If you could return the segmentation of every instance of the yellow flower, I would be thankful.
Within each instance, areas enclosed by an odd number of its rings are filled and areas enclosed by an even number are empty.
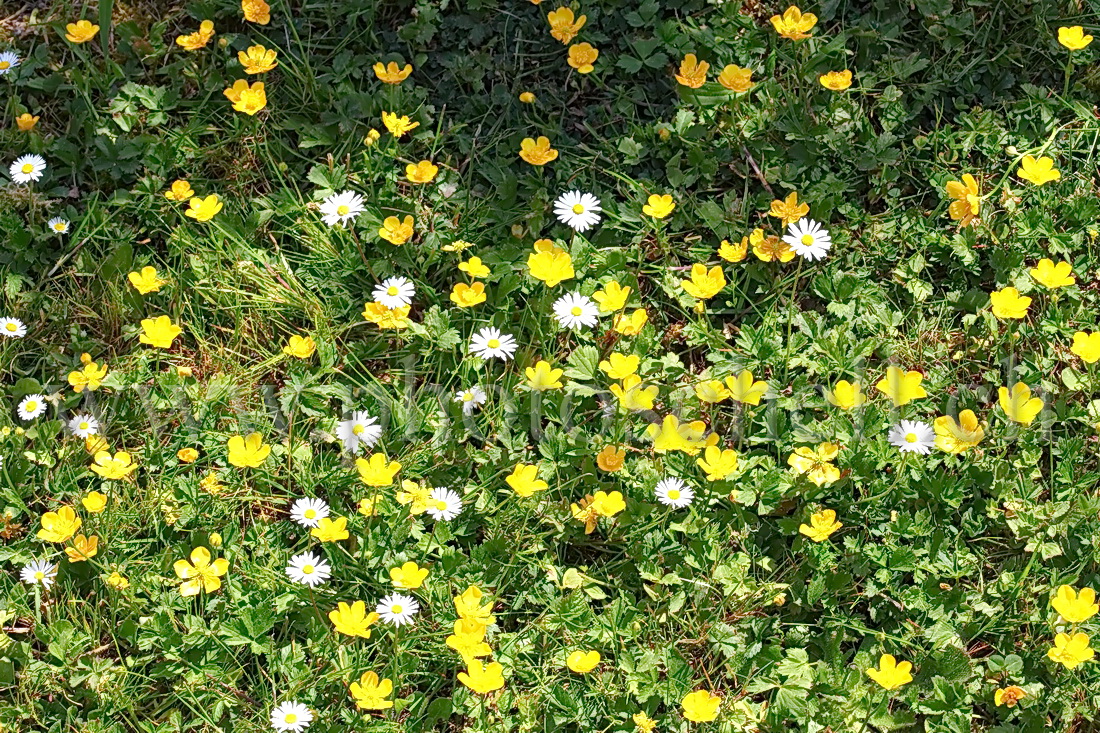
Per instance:
[[[761,381],[755,381],[752,372],[744,369],[739,375],[726,377],[725,381],[730,394],[730,398],[735,401],[753,405],[759,405],[762,398],[766,395],[768,388],[767,382]]]
[[[720,266],[715,266],[708,271],[705,264],[696,263],[692,265],[690,280],[681,280],[681,286],[690,296],[703,300],[713,298],[726,284],[726,280]]]
[[[559,154],[557,150],[551,147],[549,139],[545,136],[541,136],[536,139],[526,138],[521,141],[521,148],[519,155],[523,160],[532,165],[541,166],[556,159]]]
[[[1058,588],[1056,595],[1050,602],[1051,607],[1067,622],[1073,624],[1079,624],[1087,621],[1100,612],[1100,605],[1097,604],[1095,591],[1087,586],[1083,588],[1078,592],[1070,585],[1063,585]]]
[[[551,364],[544,360],[539,360],[534,366],[525,369],[525,375],[528,381],[529,388],[534,391],[542,391],[562,389],[563,385],[560,380],[564,373],[563,369],[552,368]]]
[[[480,282],[476,282],[471,285],[461,282],[455,284],[449,299],[459,307],[464,308],[472,307],[486,301],[485,288],[484,284]]]
[[[1059,27],[1058,32],[1058,40],[1061,45],[1072,51],[1081,50],[1088,46],[1093,41],[1093,36],[1085,34],[1081,26],[1073,26],[1069,27]]]
[[[548,483],[538,478],[538,466],[533,464],[525,464],[517,463],[512,473],[505,479],[508,486],[512,488],[518,496],[525,498],[532,496],[536,492],[548,489]]]
[[[105,451],[109,450],[109,445],[102,435],[90,435],[85,438],[85,449],[88,454],[93,456],[101,451]]]
[[[747,255],[749,241],[749,237],[743,237],[739,244],[733,244],[726,240],[722,240],[717,251],[719,257],[729,262],[734,263],[743,261]]]
[[[310,533],[312,537],[323,543],[328,542],[334,542],[347,539],[350,535],[346,528],[347,522],[347,517],[337,517],[335,520],[329,517],[325,517],[318,520],[317,526],[313,527]]]
[[[687,720],[697,723],[708,722],[716,719],[721,702],[721,698],[711,692],[701,688],[688,694],[681,700],[682,713]]]
[[[769,212],[769,216],[780,219],[782,226],[786,227],[790,224],[798,221],[808,215],[810,208],[807,203],[799,203],[797,192],[792,192],[787,196],[785,200],[772,200]]]
[[[391,581],[396,588],[403,589],[415,589],[421,587],[429,572],[428,568],[421,568],[414,562],[408,561],[399,567],[391,568],[389,572]]]
[[[824,394],[827,401],[831,404],[845,410],[849,410],[859,406],[866,402],[867,398],[861,391],[859,383],[850,383],[846,380],[841,380],[834,386],[833,390],[826,390]]]
[[[961,181],[950,180],[946,184],[946,193],[954,200],[949,206],[949,214],[952,219],[959,222],[960,227],[967,227],[976,220],[980,212],[980,198],[978,184],[972,175],[964,174]]]
[[[127,578],[116,571],[113,571],[106,579],[105,581],[108,586],[116,590],[124,590],[129,587],[130,584]]]
[[[597,304],[601,313],[608,313],[615,312],[622,309],[625,305],[631,291],[631,287],[621,287],[617,281],[613,280],[605,284],[603,288],[593,293],[592,298]]]
[[[224,90],[223,94],[232,104],[233,109],[250,116],[254,115],[266,107],[265,83],[257,81],[249,85],[247,80],[241,79],[234,82],[233,86]]]
[[[415,164],[408,164],[406,167],[406,176],[409,181],[413,183],[420,184],[429,183],[435,178],[438,173],[439,167],[427,160],[422,160]]]
[[[140,294],[147,294],[151,292],[157,292],[167,281],[159,278],[155,268],[151,266],[146,266],[139,272],[130,272],[128,275],[129,282],[137,289]]]
[[[613,325],[613,330],[625,336],[635,336],[639,334],[648,320],[648,316],[647,311],[643,308],[638,308],[630,314],[623,313],[616,316]]]
[[[381,133],[376,129],[371,128],[367,134],[364,138],[364,144],[369,147],[374,145],[381,137]]]
[[[566,662],[567,667],[572,671],[581,674],[585,674],[590,672],[598,666],[601,660],[601,655],[596,651],[578,651],[571,652],[567,657]]]
[[[246,437],[239,435],[230,437],[227,443],[228,452],[227,457],[228,462],[235,466],[257,468],[263,464],[271,452],[271,446],[264,443],[261,433],[255,432]]]
[[[817,486],[826,486],[840,479],[842,473],[831,463],[839,453],[839,446],[833,443],[825,442],[818,445],[815,450],[804,446],[796,449],[793,453],[789,455],[787,463],[797,474],[806,475]]]
[[[722,449],[717,446],[708,446],[704,452],[704,457],[696,459],[696,464],[705,471],[707,480],[712,482],[725,480],[735,471],[738,465],[738,455],[733,449]]]
[[[34,129],[40,118],[39,116],[34,116],[28,113],[23,113],[15,118],[15,120],[17,127],[20,131],[28,132]]]
[[[263,45],[252,45],[247,50],[238,52],[238,59],[243,67],[246,74],[260,74],[269,72],[278,66],[276,49],[266,49]]]
[[[384,83],[396,85],[401,83],[412,73],[413,69],[412,64],[407,64],[402,68],[395,62],[392,61],[385,65],[381,62],[376,62],[373,66],[373,70],[377,78]]]
[[[723,87],[737,93],[742,93],[748,91],[752,86],[752,69],[748,68],[744,68],[731,64],[724,67],[717,80]]]
[[[1090,646],[1089,637],[1083,633],[1076,633],[1071,637],[1064,633],[1060,633],[1055,636],[1054,646],[1048,650],[1047,655],[1051,660],[1060,663],[1068,669],[1073,669],[1083,662],[1093,659],[1094,651]]]
[[[675,78],[679,84],[694,89],[702,87],[706,82],[706,75],[709,68],[709,63],[702,61],[698,61],[694,53],[687,53],[679,66],[679,73],[675,74]]]
[[[395,216],[388,217],[383,221],[383,225],[378,231],[379,236],[395,245],[402,245],[414,235],[414,218],[410,215],[406,215],[402,221]]]
[[[268,4],[265,0],[241,0],[241,5],[244,19],[249,22],[265,25],[270,22],[270,8]]]
[[[362,482],[369,486],[378,487],[389,486],[393,484],[396,473],[401,469],[401,464],[396,461],[389,461],[385,453],[375,453],[366,458],[358,458],[355,463]]]
[[[782,16],[774,15],[769,19],[777,33],[781,36],[790,40],[803,40],[811,37],[809,32],[816,25],[817,17],[810,13],[802,14],[798,7],[791,5]]]
[[[1016,172],[1019,177],[1037,186],[1041,186],[1050,181],[1058,180],[1061,176],[1061,172],[1054,168],[1054,161],[1045,155],[1037,159],[1030,155],[1025,155],[1022,161],[1021,168]]]
[[[671,195],[663,195],[653,194],[648,197],[647,203],[642,208],[643,213],[658,219],[664,219],[675,209],[676,205]]]
[[[591,73],[594,69],[594,64],[598,57],[599,51],[588,43],[580,43],[569,46],[568,53],[568,64],[582,74]]]
[[[412,122],[408,116],[398,116],[397,114],[383,111],[382,116],[383,123],[387,130],[395,137],[400,138],[406,133],[419,126],[419,122]]]
[[[440,246],[441,251],[450,252],[461,252],[474,245],[472,243],[465,240],[458,239],[451,243]]]
[[[537,97],[532,92],[526,91],[519,94],[519,99],[522,103],[529,104],[534,103]]]
[[[133,462],[129,453],[122,451],[117,452],[112,456],[107,450],[102,450],[95,453],[93,459],[95,464],[89,467],[93,472],[105,479],[112,480],[119,480],[127,477],[137,468],[137,464]]]
[[[483,593],[477,585],[471,585],[460,595],[453,598],[457,615],[464,620],[473,620],[486,627],[495,622],[495,618],[492,614],[493,602],[482,605]]]
[[[889,366],[883,379],[876,383],[876,389],[891,399],[895,407],[899,407],[917,399],[927,397],[927,393],[921,385],[923,375],[916,371],[904,371],[895,366]]]
[[[585,534],[590,534],[595,530],[598,525],[598,518],[599,516],[591,505],[592,497],[587,495],[577,503],[571,503],[570,508],[573,518],[585,525]]]
[[[139,342],[157,348],[170,349],[174,340],[182,331],[182,328],[172,323],[168,315],[162,315],[154,319],[145,319],[141,321],[142,332],[139,336]]]
[[[468,665],[474,659],[490,655],[493,651],[484,641],[486,628],[475,620],[457,619],[454,625],[454,634],[448,636],[445,641],[446,645],[461,655],[463,662]]]
[[[361,499],[360,499],[357,505],[357,512],[365,516],[370,517],[378,516],[378,505],[381,499],[381,497],[377,495]]]
[[[42,527],[35,536],[44,541],[61,543],[70,539],[81,528],[82,522],[71,506],[62,506],[55,512],[45,512],[40,519]]]
[[[227,573],[230,563],[224,558],[219,558],[211,562],[211,555],[208,549],[200,546],[193,549],[190,555],[190,563],[186,560],[182,559],[175,562],[173,568],[177,576],[185,582],[180,585],[180,594],[185,597],[197,595],[202,591],[211,592],[218,590],[221,586],[221,577]]]
[[[842,523],[836,520],[836,512],[831,509],[825,509],[810,516],[810,525],[804,524],[799,525],[799,533],[818,543],[828,540],[832,534],[842,527]]]
[[[766,237],[761,236],[758,242],[753,243],[753,253],[760,260],[766,262],[777,261],[783,263],[791,261],[796,255],[795,253],[785,241],[775,235]],[[752,241],[752,236],[750,235],[750,244]]]
[[[1012,685],[1002,689],[995,690],[994,701],[996,706],[1014,707],[1018,702],[1026,696],[1026,692],[1022,688]]]
[[[98,513],[104,509],[107,503],[108,497],[97,491],[91,491],[86,496],[81,499],[81,502],[87,512],[94,514]]]
[[[191,198],[189,202],[189,208],[183,213],[187,216],[201,222],[208,221],[223,209],[223,204],[215,193],[204,198],[198,197]]]
[[[193,463],[199,456],[199,452],[194,448],[189,447],[181,449],[177,452],[177,457],[180,462],[185,463]]]
[[[100,27],[91,23],[87,20],[82,19],[74,23],[66,24],[66,39],[73,43],[81,44],[91,40],[98,32]]]
[[[718,435],[712,435],[713,441],[701,439],[707,425],[701,421],[696,421],[689,423],[681,423],[675,415],[667,415],[660,424],[650,424],[644,433],[653,441],[653,448],[656,453],[663,453],[674,451],[679,451],[689,455],[697,455],[701,448],[717,443]]]
[[[630,375],[623,379],[621,384],[611,384],[610,390],[617,400],[622,411],[636,411],[653,409],[654,401],[659,391],[658,386],[642,386],[640,377],[636,375]]]
[[[390,679],[380,679],[374,671],[368,671],[363,674],[358,682],[352,682],[349,686],[349,691],[358,709],[365,710],[384,710],[393,707],[393,701],[386,699],[393,693],[393,685]]]
[[[881,654],[878,668],[869,668],[865,670],[868,676],[886,690],[894,690],[912,681],[912,664],[907,661],[898,662],[892,654]]]
[[[819,81],[822,86],[833,91],[843,91],[851,87],[852,81],[852,72],[846,69],[839,71],[832,71],[819,76]]]
[[[78,534],[73,539],[73,546],[63,549],[71,562],[80,562],[88,560],[95,556],[98,551],[98,536],[85,537],[83,534]]]
[[[935,445],[943,451],[954,454],[960,454],[979,444],[984,437],[984,430],[981,426],[973,410],[964,410],[959,414],[958,423],[950,416],[942,416],[935,419],[934,428],[936,434]]]
[[[538,250],[536,242],[536,251],[530,254],[527,260],[527,265],[531,276],[541,281],[548,287],[555,287],[563,281],[572,279],[575,275],[572,260],[568,253],[556,247],[549,249]]]
[[[182,179],[178,179],[173,182],[168,190],[164,192],[164,196],[169,200],[176,201],[182,201],[187,200],[194,196],[195,194],[188,181]]]
[[[1025,384],[1019,381],[1010,389],[1001,386],[998,391],[999,404],[1010,420],[1026,425],[1030,424],[1042,409],[1045,403],[1040,399],[1031,397],[1031,389]]]
[[[569,44],[586,22],[585,14],[575,18],[572,10],[567,7],[560,7],[548,13],[547,17],[551,30],[552,37],[564,44]]]
[[[203,20],[198,31],[191,34],[182,35],[176,38],[176,43],[186,50],[193,51],[201,49],[207,45],[215,33],[212,20]]]
[[[289,356],[301,359],[307,359],[315,353],[316,349],[316,344],[313,339],[309,336],[292,335],[282,350],[283,353]]]
[[[468,261],[459,262],[458,269],[475,279],[482,278],[486,278],[491,276],[491,272],[489,268],[483,264],[479,257],[473,256]]]
[[[657,722],[649,717],[643,712],[639,712],[632,716],[632,720],[640,733],[652,733],[656,726]]]
[[[458,680],[471,690],[479,694],[486,694],[502,688],[504,684],[501,664],[497,662],[492,662],[486,665],[476,659],[472,659],[468,662],[466,671],[457,673]]]
[[[1029,270],[1030,276],[1037,282],[1049,289],[1055,289],[1075,284],[1076,280],[1072,272],[1072,265],[1068,262],[1060,262],[1056,264],[1050,259],[1044,258],[1038,262],[1036,267]]]
[[[1021,319],[1027,316],[1028,309],[1032,301],[1030,297],[1020,295],[1016,288],[1011,286],[989,294],[993,313],[998,319]]]
[[[345,602],[339,602],[337,608],[329,612],[328,617],[337,632],[345,635],[364,638],[370,638],[371,634],[370,627],[381,617],[375,612],[367,613],[364,601],[356,601],[350,605]]]
[[[694,385],[694,391],[696,395],[702,402],[714,404],[720,403],[730,398],[729,391],[721,380],[707,380]]]
[[[1100,360],[1100,332],[1083,332],[1079,331],[1074,334],[1073,341],[1071,348],[1072,353],[1082,358],[1085,362],[1090,364]]]
[[[596,462],[598,467],[602,470],[608,472],[616,472],[622,469],[625,461],[625,450],[622,450],[611,444],[606,444],[596,456]]]
[[[616,352],[612,352],[607,360],[599,361],[599,369],[603,371],[613,380],[622,380],[636,373],[640,365],[640,357],[633,355],[626,355]]]
[[[408,327],[409,323],[408,315],[411,309],[408,305],[394,309],[389,309],[384,305],[373,301],[364,305],[363,315],[366,320],[376,325],[381,329],[403,329]]]

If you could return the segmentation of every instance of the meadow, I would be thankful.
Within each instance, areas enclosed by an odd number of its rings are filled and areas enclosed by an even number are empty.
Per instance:
[[[1100,396],[1100,198],[1097,183],[1100,7],[1090,0],[826,0],[810,7],[758,0],[392,0],[131,0],[10,3],[0,17],[0,395],[0,733],[377,732],[833,733],[1100,731],[1100,666],[1091,647],[1100,619]]]

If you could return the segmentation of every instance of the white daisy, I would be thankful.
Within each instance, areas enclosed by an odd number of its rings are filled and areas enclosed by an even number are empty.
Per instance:
[[[306,552],[292,557],[285,571],[287,575],[293,582],[300,583],[313,587],[322,583],[330,577],[332,567],[324,560],[310,552]]]
[[[591,194],[578,191],[570,191],[557,198],[554,203],[554,211],[559,221],[580,232],[588,230],[600,221],[601,208],[599,199]]]
[[[484,327],[471,337],[470,349],[471,353],[484,359],[499,358],[505,361],[510,359],[518,347],[516,340],[512,335],[504,334],[498,329],[491,327]]]
[[[40,394],[34,394],[25,396],[18,406],[18,414],[21,420],[28,421],[42,414],[46,408],[46,404],[44,396]]]
[[[935,434],[933,428],[925,422],[902,420],[899,425],[892,427],[888,435],[888,441],[904,454],[912,452],[926,455],[930,453],[935,441]]]
[[[655,493],[659,502],[677,509],[686,507],[691,504],[694,497],[694,492],[685,482],[678,478],[666,478],[661,480],[656,484]]]
[[[599,313],[597,305],[588,297],[577,293],[569,293],[556,300],[553,305],[554,317],[563,327],[573,329],[583,326],[590,327],[596,325]]]
[[[99,424],[95,417],[86,413],[77,413],[68,422],[68,429],[75,435],[82,438],[86,438],[99,433]]]
[[[25,183],[37,181],[41,178],[42,174],[46,167],[46,162],[41,156],[34,154],[26,154],[16,159],[11,165],[9,171],[11,177],[17,183]]]
[[[415,293],[415,286],[409,279],[400,276],[388,278],[375,288],[372,295],[375,301],[391,309],[400,308],[410,304]]]
[[[795,253],[806,259],[813,260],[823,259],[833,244],[829,232],[813,219],[803,218],[789,225],[788,234],[783,237],[783,241],[787,243]]]
[[[64,234],[69,231],[70,223],[68,220],[60,217],[54,217],[47,222],[47,226],[54,232],[60,234]]]
[[[26,565],[22,570],[20,574],[21,580],[25,583],[32,585],[39,583],[45,588],[49,588],[53,583],[55,579],[58,567],[44,560],[34,560]]]
[[[344,191],[330,195],[324,200],[320,207],[324,223],[330,226],[344,224],[355,219],[364,209],[364,199],[360,194],[350,191]]]
[[[461,513],[463,503],[457,493],[445,487],[436,487],[430,493],[426,512],[436,520],[451,521]]]
[[[0,336],[12,338],[21,338],[26,335],[27,329],[24,323],[17,318],[0,318]]]
[[[371,416],[365,411],[354,411],[349,418],[340,422],[337,431],[339,439],[344,443],[345,450],[350,453],[356,453],[360,445],[370,448],[377,443],[381,436],[382,430],[377,418]]]
[[[384,622],[399,626],[410,623],[419,610],[419,603],[415,598],[406,595],[393,593],[386,596],[376,605],[376,612]]]
[[[482,404],[486,401],[487,395],[479,386],[475,385],[465,390],[461,390],[455,393],[455,402],[461,402],[464,415],[470,415]]]
[[[290,515],[292,520],[302,526],[310,528],[318,526],[320,520],[329,516],[329,507],[325,501],[315,498],[303,498],[295,501],[290,510]]]
[[[313,719],[313,713],[305,705],[292,701],[285,701],[272,710],[270,718],[272,728],[280,733],[299,733],[310,725]]]
[[[20,59],[16,54],[9,51],[0,52],[0,75],[7,74],[20,64]]]

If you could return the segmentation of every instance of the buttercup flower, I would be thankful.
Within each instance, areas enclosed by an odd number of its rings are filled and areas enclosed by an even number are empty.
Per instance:
[[[599,362],[598,366],[600,370],[604,372],[612,379],[619,380],[624,379],[636,373],[640,365],[640,357],[633,355],[626,355],[616,352],[612,352],[607,359]]]
[[[98,32],[100,27],[85,19],[81,19],[74,23],[67,24],[65,38],[72,43],[81,44],[90,41]]]
[[[1071,670],[1086,661],[1092,660],[1096,653],[1090,646],[1089,637],[1083,633],[1076,633],[1071,636],[1064,633],[1060,633],[1055,636],[1054,646],[1048,649],[1047,657]]]
[[[93,490],[80,500],[87,512],[94,514],[98,513],[105,508],[107,501],[107,496],[97,491]]]
[[[704,264],[696,263],[691,267],[690,279],[680,280],[681,286],[688,295],[701,300],[707,300],[713,297],[724,288],[727,283],[721,266],[715,266],[709,269]]]
[[[735,450],[729,449],[723,449],[717,446],[707,446],[704,451],[704,457],[696,459],[696,464],[706,472],[706,479],[712,482],[725,480],[735,471],[738,465],[738,456]]]
[[[28,132],[34,129],[40,118],[39,116],[35,116],[28,113],[24,113],[14,118],[18,129],[23,132]],[[5,54],[0,53],[0,65],[5,63],[4,58]],[[10,61],[8,61],[9,66],[5,68],[10,68]]]
[[[525,368],[525,375],[528,381],[528,387],[533,391],[544,391],[562,389],[563,385],[560,380],[564,373],[562,369],[553,368],[550,363],[544,360],[540,360],[533,367]]]
[[[363,638],[370,638],[371,633],[370,628],[380,617],[378,613],[374,612],[367,613],[365,603],[361,601],[357,601],[350,605],[345,602],[339,602],[337,609],[330,611],[328,616],[337,632],[345,635]]]
[[[478,659],[472,659],[468,662],[466,671],[457,673],[458,680],[474,692],[480,694],[486,694],[502,688],[504,684],[503,671],[502,665],[496,662],[492,662],[484,665]]]
[[[62,506],[55,512],[45,512],[41,517],[42,528],[37,532],[36,537],[44,541],[58,543],[65,542],[75,535],[82,525],[82,521],[71,506]]]
[[[535,492],[547,490],[548,486],[546,482],[538,478],[538,465],[517,463],[512,472],[505,480],[509,487],[513,489],[517,495],[524,498],[532,496]]]
[[[334,520],[330,518],[326,517],[318,520],[317,525],[311,529],[310,535],[323,543],[336,542],[348,539],[350,535],[346,528],[347,522],[347,517],[338,517]]]
[[[648,320],[648,312],[643,308],[638,308],[629,314],[623,313],[616,316],[613,325],[613,330],[625,336],[635,336],[639,334]]]
[[[214,36],[214,26],[212,20],[203,20],[200,24],[199,30],[194,33],[182,35],[176,38],[176,43],[187,51],[194,51],[204,48]]]
[[[206,548],[201,546],[193,549],[190,555],[190,562],[182,559],[175,562],[173,568],[177,576],[185,581],[180,587],[180,594],[185,597],[197,595],[201,592],[212,592],[218,590],[222,585],[221,577],[227,573],[230,563],[224,558],[219,558],[211,562],[211,554]]]
[[[165,198],[172,201],[181,201],[188,200],[196,194],[191,187],[188,181],[181,179],[176,179],[164,193]]]
[[[117,452],[112,456],[107,450],[100,450],[93,456],[94,464],[89,468],[104,479],[113,480],[119,480],[127,477],[139,467],[133,461],[129,453],[122,451]]]
[[[1029,425],[1043,408],[1044,404],[1042,400],[1036,397],[1032,397],[1030,388],[1022,382],[1018,382],[1010,389],[1001,386],[998,391],[999,403],[1002,409],[1010,420],[1025,425]]]
[[[960,181],[951,180],[946,183],[946,192],[953,200],[948,209],[951,218],[959,222],[960,227],[966,227],[972,224],[979,216],[981,199],[979,193],[979,188],[974,176],[965,173]]]
[[[611,384],[610,390],[617,400],[621,409],[625,411],[636,411],[653,409],[654,401],[660,389],[656,386],[643,386],[641,378],[637,375],[629,375],[622,380],[622,384]]]
[[[836,531],[841,528],[842,524],[836,520],[836,512],[831,509],[825,509],[810,516],[810,525],[804,524],[799,525],[799,533],[818,543],[826,541]]]
[[[389,242],[395,245],[401,245],[408,241],[414,234],[414,218],[410,215],[406,215],[403,220],[395,216],[389,216],[383,221],[383,225],[378,231],[379,236]]]
[[[731,64],[724,67],[717,79],[720,85],[729,90],[738,93],[742,93],[748,91],[752,86],[752,69],[748,68],[744,68]]]
[[[245,20],[249,22],[265,25],[270,22],[270,8],[268,4],[265,0],[241,0],[242,12]]]
[[[249,116],[253,116],[266,107],[266,96],[264,83],[258,81],[251,84],[246,80],[242,79],[234,82],[233,86],[224,90],[223,94],[232,104],[233,109]]]
[[[406,133],[419,126],[419,122],[411,121],[408,116],[398,116],[397,114],[383,111],[382,116],[383,123],[386,128],[394,137],[399,138]]]
[[[881,654],[878,668],[869,668],[865,670],[868,676],[886,690],[894,690],[912,681],[912,664],[907,661],[898,662],[892,654]]]
[[[702,87],[705,83],[709,64],[704,61],[698,61],[694,53],[687,53],[679,66],[679,73],[675,74],[675,78],[679,84],[693,89]]]
[[[608,472],[617,472],[623,468],[625,461],[625,450],[620,449],[611,444],[604,446],[596,456],[597,466],[602,470]]]
[[[260,74],[269,72],[278,66],[276,49],[268,49],[261,45],[252,45],[247,50],[238,52],[238,60],[244,68],[245,74]]]
[[[1071,51],[1081,50],[1088,46],[1093,40],[1093,36],[1086,34],[1081,26],[1073,26],[1067,27],[1063,26],[1058,28],[1058,40],[1060,44]]]
[[[1100,606],[1096,601],[1096,593],[1092,588],[1084,587],[1078,592],[1070,585],[1061,585],[1049,605],[1067,622],[1073,624],[1084,623],[1100,612]]]
[[[1000,688],[995,691],[994,700],[996,706],[1014,707],[1018,702],[1026,696],[1026,692],[1022,688],[1012,685],[1005,688]]]
[[[1074,334],[1071,350],[1071,352],[1090,364],[1100,360],[1100,331],[1096,332],[1085,332],[1079,331]]]
[[[592,297],[597,303],[601,313],[612,313],[620,310],[625,306],[631,290],[630,286],[624,287],[620,286],[618,282],[613,280],[605,284],[603,288],[593,293]]]
[[[449,297],[452,302],[459,308],[467,308],[475,306],[486,301],[487,298],[484,284],[480,282],[469,284],[460,282],[455,284]]]
[[[574,13],[569,7],[560,7],[548,13],[547,17],[551,30],[552,37],[564,44],[570,43],[587,21],[585,15],[574,18]]]
[[[146,266],[139,272],[130,272],[127,277],[131,285],[142,295],[159,291],[160,287],[168,282],[162,279],[158,276],[156,268],[150,266]]]
[[[406,167],[406,177],[411,183],[420,184],[425,184],[430,182],[435,178],[438,173],[439,167],[427,160],[422,160],[415,164],[408,164]]]
[[[540,136],[536,139],[526,138],[521,141],[521,147],[519,155],[524,161],[533,165],[541,166],[556,159],[559,154],[557,150],[551,147],[549,138],[545,136]]]
[[[395,62],[392,61],[385,65],[381,62],[376,62],[372,68],[377,78],[381,81],[388,84],[399,84],[405,80],[412,72],[413,68],[411,64],[407,64],[402,68]]]
[[[208,221],[223,209],[223,204],[215,193],[204,198],[198,197],[191,198],[189,202],[189,208],[183,213],[187,216],[201,222]]]
[[[389,461],[385,453],[373,453],[368,458],[357,458],[355,464],[361,479],[366,485],[376,487],[383,487],[392,485],[396,474],[401,468],[401,464],[396,461]]]
[[[874,385],[878,391],[890,398],[896,408],[909,403],[915,399],[927,397],[927,393],[921,385],[923,375],[916,371],[904,371],[895,366],[888,366],[886,372],[886,376]]]
[[[852,83],[852,72],[846,69],[839,71],[831,71],[819,76],[819,81],[822,86],[833,91],[843,91],[849,88]]]
[[[567,656],[566,663],[567,667],[572,671],[580,674],[584,674],[592,671],[598,666],[601,660],[601,655],[596,651],[592,650],[590,651],[574,651]]]
[[[783,200],[773,200],[770,207],[769,216],[780,219],[782,226],[786,227],[806,217],[810,209],[807,203],[799,202],[797,192],[792,192]]]
[[[681,700],[682,715],[688,720],[695,723],[709,722],[716,719],[721,702],[721,698],[709,691],[702,689],[690,693]]]
[[[307,359],[315,353],[316,349],[316,344],[313,339],[309,336],[292,335],[282,350],[283,354],[300,359]]]
[[[663,219],[670,215],[676,206],[671,195],[665,194],[663,195],[653,194],[648,197],[647,203],[642,208],[643,213],[649,216],[659,219]]]
[[[935,443],[936,447],[946,452],[954,454],[960,454],[979,444],[984,437],[985,433],[976,416],[972,410],[964,410],[959,413],[959,417],[957,422],[950,416],[942,416],[935,419],[934,426],[936,436]]]
[[[751,371],[744,370],[737,375],[726,377],[725,382],[730,398],[735,401],[753,405],[759,405],[762,398],[767,394],[768,384],[761,380],[755,380]]]
[[[850,410],[865,403],[867,399],[861,390],[859,382],[851,383],[846,380],[840,380],[834,386],[832,390],[825,390],[824,395],[826,400],[831,404],[845,410]]]
[[[573,279],[575,273],[570,255],[547,240],[539,240],[535,245],[535,251],[528,256],[527,263],[531,276],[544,282],[547,287],[555,287],[563,281]],[[540,243],[546,243],[546,246],[540,247]]]
[[[1076,279],[1072,272],[1072,265],[1068,262],[1060,262],[1056,264],[1049,258],[1042,258],[1036,266],[1028,271],[1031,277],[1040,284],[1049,289],[1055,289],[1072,285],[1076,283]]]
[[[816,25],[817,17],[810,13],[802,14],[798,7],[792,5],[780,16],[775,14],[769,19],[774,28],[779,35],[790,40],[803,40],[810,37],[809,31]]]
[[[594,69],[594,64],[598,57],[599,51],[588,43],[580,43],[569,46],[568,55],[568,65],[582,74],[591,73]]]
[[[796,473],[806,475],[816,486],[826,486],[838,480],[841,476],[841,471],[831,463],[839,453],[839,446],[833,443],[825,442],[818,445],[815,450],[804,446],[795,449],[793,453],[789,455],[787,463]]]
[[[1021,163],[1021,167],[1016,171],[1019,177],[1037,186],[1059,179],[1061,175],[1060,171],[1054,168],[1054,160],[1046,156],[1042,156],[1037,159],[1030,155],[1025,155]]]
[[[271,453],[271,446],[264,443],[262,435],[256,431],[246,437],[239,435],[230,437],[227,443],[228,452],[227,457],[228,462],[235,466],[257,468],[263,464]]]
[[[1028,309],[1032,301],[1030,297],[1022,296],[1015,287],[1010,286],[998,291],[993,291],[990,295],[990,299],[994,316],[1000,319],[1021,319],[1027,316]]]
[[[536,96],[533,92],[526,91],[519,94],[519,101],[526,104],[530,104],[536,102]]]
[[[349,686],[349,691],[358,709],[365,710],[384,710],[393,707],[393,701],[386,699],[392,694],[393,688],[392,680],[386,679],[380,679],[374,671],[364,672],[358,683],[353,681]]]
[[[428,568],[421,568],[414,562],[409,561],[398,567],[392,568],[389,572],[391,581],[396,588],[401,589],[415,589],[421,587],[429,572]]]

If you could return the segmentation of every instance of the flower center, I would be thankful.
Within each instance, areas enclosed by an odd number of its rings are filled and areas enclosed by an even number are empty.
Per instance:
[[[350,211],[350,207],[346,205],[339,205],[337,208],[337,214],[341,216],[346,216]]]
[[[312,519],[316,517],[316,510],[312,509],[306,509],[303,514],[304,518],[308,519]]]
[[[672,489],[667,492],[667,497],[672,500],[678,500],[681,496],[681,492],[676,489]]]
[[[298,718],[296,714],[292,713],[287,713],[284,718],[284,722],[288,724],[293,724],[297,722]]]
[[[62,223],[58,223],[54,225],[54,229],[57,231],[63,231],[65,227],[66,226]]]
[[[302,565],[302,573],[306,575],[313,574],[315,570],[314,566],[310,564]]]
[[[37,571],[34,576],[35,580],[36,580],[40,581],[44,579],[45,575],[42,571]]]
[[[463,393],[462,398],[463,402],[469,402],[474,400],[474,395],[471,391],[467,391]]]
[[[905,441],[908,443],[914,443],[918,441],[918,436],[914,433],[910,432],[905,435]]]
[[[33,172],[34,168],[33,164],[27,163],[22,166],[21,171],[25,174],[29,174]]]
[[[809,234],[804,234],[801,238],[801,243],[806,246],[812,245],[814,242],[814,237]]]
[[[445,511],[447,508],[447,503],[441,499],[436,502],[436,511]]]
[[[82,430],[87,430],[90,426],[88,422],[87,421],[83,421],[79,424],[79,428]]]
[[[499,339],[493,338],[488,340],[487,346],[492,349],[496,349],[500,347],[501,343]]]
[[[37,402],[32,400],[26,403],[26,410],[31,411],[35,410],[38,406]]]
[[[397,296],[400,290],[395,286],[390,286],[386,291],[388,296]]]
[[[574,306],[570,311],[573,316],[577,317],[581,316],[583,312],[582,308],[578,306]]]
[[[0,61],[0,70],[6,70],[11,67],[10,66],[10,62],[6,61]]]
[[[13,323],[8,323],[5,327],[7,331],[11,331],[13,332],[17,330],[17,326]]]
[[[401,614],[404,610],[402,604],[395,604],[391,606],[391,613],[396,614]]]
[[[578,203],[572,207],[572,212],[577,215],[584,213],[585,209],[583,205]]]
[[[353,428],[353,434],[358,435],[362,434],[365,430],[364,426],[360,424],[356,424]]]

